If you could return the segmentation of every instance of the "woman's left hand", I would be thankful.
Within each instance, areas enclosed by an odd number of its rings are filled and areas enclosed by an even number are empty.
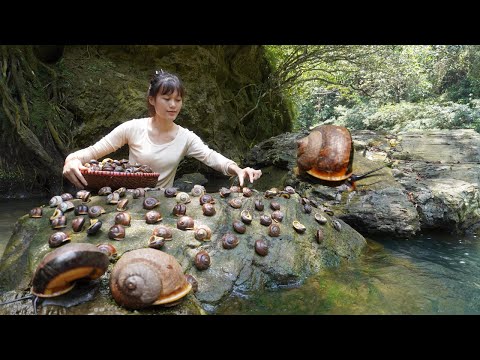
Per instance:
[[[235,166],[233,170],[235,171],[239,179],[239,185],[241,188],[244,184],[244,180],[245,178],[249,178],[251,184],[252,182],[260,178],[262,174],[262,170],[258,170],[248,167],[242,169],[237,166]]]

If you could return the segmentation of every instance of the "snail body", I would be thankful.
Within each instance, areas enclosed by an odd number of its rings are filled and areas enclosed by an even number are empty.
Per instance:
[[[32,280],[32,293],[39,297],[54,297],[66,293],[74,287],[75,281],[82,278],[97,279],[106,272],[109,262],[108,256],[94,245],[86,243],[68,243],[47,254],[37,267]]]
[[[132,309],[139,309],[154,305],[159,305],[172,303],[177,301],[185,296],[190,292],[192,285],[186,281],[182,268],[176,259],[172,256],[164,252],[149,248],[134,250],[127,252],[118,260],[113,269],[110,278],[110,286],[111,292],[116,302],[121,306]]]

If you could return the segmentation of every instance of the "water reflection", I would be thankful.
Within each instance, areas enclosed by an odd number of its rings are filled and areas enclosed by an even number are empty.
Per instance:
[[[16,222],[18,218],[28,213],[31,208],[48,204],[48,199],[42,198],[9,199],[4,199],[0,198],[0,260],[6,245],[13,231]]]
[[[480,287],[479,280],[480,270],[478,264],[480,257],[477,238],[473,236],[456,240],[451,236],[440,234],[422,235],[412,240],[388,240],[381,243],[369,240],[369,247],[364,256],[357,260],[332,269],[327,269],[308,279],[302,287],[279,290],[239,297],[233,296],[217,310],[219,314],[400,314],[480,314]]]

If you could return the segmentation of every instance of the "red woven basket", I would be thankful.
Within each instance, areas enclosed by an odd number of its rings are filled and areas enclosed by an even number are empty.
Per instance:
[[[108,186],[115,190],[121,187],[124,187],[128,189],[151,187],[155,187],[160,173],[145,173],[139,172],[135,173],[131,173],[108,171],[99,171],[81,170],[81,172],[88,184],[86,189],[95,190],[99,190],[100,188]]]

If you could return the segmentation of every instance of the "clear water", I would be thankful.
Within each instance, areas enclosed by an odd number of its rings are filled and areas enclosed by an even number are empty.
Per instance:
[[[377,241],[369,240],[367,252],[357,260],[344,264],[338,268],[326,269],[308,279],[302,286],[259,293],[243,294],[234,294],[216,310],[216,314],[314,314],[318,315],[331,314],[480,314],[480,241],[475,235],[457,237],[445,234],[424,234],[409,240],[382,239]],[[0,254],[2,254],[18,218],[26,214],[33,207],[45,204],[49,199],[0,199]]]

